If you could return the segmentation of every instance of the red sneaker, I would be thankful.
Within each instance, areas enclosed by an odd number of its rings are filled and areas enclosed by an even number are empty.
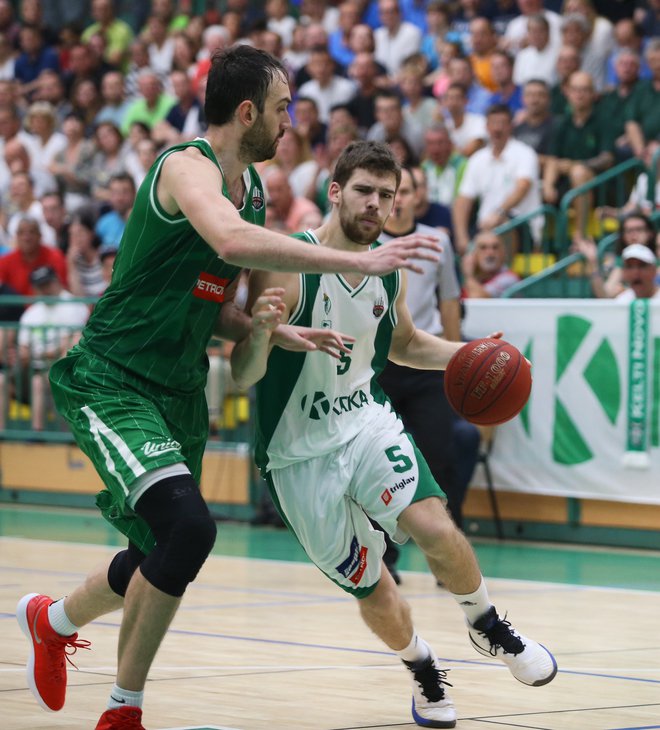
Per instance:
[[[95,730],[146,730],[141,723],[142,709],[135,707],[120,707],[122,708],[110,709],[103,713],[99,720]]]
[[[39,704],[46,710],[59,711],[64,705],[67,679],[66,660],[73,665],[68,655],[74,653],[79,648],[89,648],[90,642],[78,639],[77,633],[70,636],[60,636],[51,626],[48,619],[48,607],[53,601],[47,596],[33,593],[25,596],[19,601],[16,612],[17,619],[21,629],[30,642],[30,653],[27,665],[27,678],[29,687]],[[69,646],[73,651],[66,651]]]

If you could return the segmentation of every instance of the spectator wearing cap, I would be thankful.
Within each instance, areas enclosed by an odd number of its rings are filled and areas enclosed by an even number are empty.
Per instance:
[[[92,16],[95,22],[86,28],[82,35],[82,41],[86,43],[93,34],[100,33],[106,38],[107,43],[105,53],[105,61],[114,66],[122,66],[125,62],[128,49],[133,38],[133,31],[126,22],[116,17],[113,0],[92,0]]]
[[[55,270],[48,266],[41,266],[33,271],[30,276],[30,283],[36,296],[54,297],[61,301],[36,302],[27,308],[19,320],[18,341],[19,362],[24,374],[22,380],[24,384],[30,383],[30,400],[32,428],[35,432],[44,430],[46,422],[46,397],[48,385],[47,373],[50,365],[65,354],[80,338],[81,331],[89,316],[89,309],[86,304],[68,301],[72,298],[71,292],[64,290]],[[25,402],[26,398],[19,398]]]
[[[647,247],[642,244],[632,244],[624,249],[622,256],[622,281],[628,288],[615,297],[617,301],[628,302],[638,298],[660,299],[660,288],[656,280],[656,270],[657,264],[655,254]]]
[[[42,243],[38,219],[27,216],[22,216],[18,223],[16,231],[16,249],[0,257],[0,280],[13,288],[19,295],[28,296],[33,295],[33,289],[30,279],[30,274],[41,266],[49,266],[54,269],[63,285],[67,282],[67,269],[65,257],[59,249],[47,246]]]
[[[634,210],[621,217],[619,227],[619,238],[617,242],[615,252],[607,253],[599,262],[598,247],[593,240],[586,238],[577,238],[573,243],[573,250],[583,255],[586,261],[586,273],[590,278],[594,296],[601,298],[613,298],[624,291],[623,275],[621,265],[623,254],[630,246],[642,246],[655,256],[655,230],[652,222],[648,216],[638,210]]]
[[[120,244],[128,218],[135,202],[136,190],[134,179],[128,173],[121,173],[111,177],[109,185],[109,202],[111,209],[100,217],[94,228],[103,246],[112,246],[118,248]]]

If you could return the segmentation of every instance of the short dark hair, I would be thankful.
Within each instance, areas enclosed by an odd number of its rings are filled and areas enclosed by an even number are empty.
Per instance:
[[[511,110],[509,106],[505,104],[501,103],[495,103],[490,105],[486,111],[486,117],[498,114],[506,114],[512,120],[513,115]]]
[[[134,178],[129,174],[125,172],[120,172],[112,175],[109,180],[109,184],[116,181],[129,183],[134,191],[136,190],[135,182]]]
[[[271,84],[277,77],[288,78],[286,70],[280,61],[268,53],[246,45],[241,45],[218,52],[214,55],[207,82],[204,112],[207,123],[214,125],[223,125],[231,121],[239,105],[246,100],[252,101],[259,112],[263,112]]]
[[[372,141],[359,140],[350,143],[343,151],[337,160],[331,182],[336,182],[342,189],[346,184],[356,169],[363,169],[379,175],[390,173],[396,176],[396,187],[398,188],[401,178],[401,168],[388,146],[383,143]]]

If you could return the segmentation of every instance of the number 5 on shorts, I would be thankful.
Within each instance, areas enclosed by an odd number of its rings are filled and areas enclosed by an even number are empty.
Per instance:
[[[388,459],[393,465],[393,470],[397,473],[404,473],[410,470],[414,466],[410,458],[401,452],[401,447],[398,445],[385,449],[385,453]]]

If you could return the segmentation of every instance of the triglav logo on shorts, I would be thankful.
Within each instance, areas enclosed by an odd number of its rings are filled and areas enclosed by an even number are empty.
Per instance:
[[[142,448],[142,450],[145,456],[150,457],[156,456],[165,453],[179,450],[181,446],[180,443],[172,439],[170,439],[159,443],[155,443],[151,441],[146,442]]]
[[[415,482],[417,478],[413,477],[404,477],[401,481],[397,482],[391,487],[385,489],[381,495],[381,499],[385,505],[389,505],[393,497],[394,492],[405,489],[406,486]]]

